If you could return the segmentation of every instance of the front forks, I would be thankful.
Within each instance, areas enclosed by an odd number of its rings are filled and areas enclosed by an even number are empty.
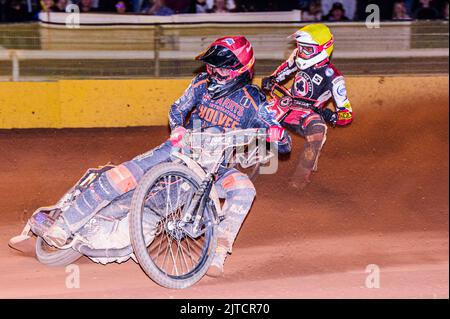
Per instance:
[[[194,195],[192,201],[183,214],[181,222],[182,223],[181,227],[185,230],[188,235],[193,238],[196,238],[202,235],[206,231],[205,227],[202,231],[201,226],[202,226],[201,222],[210,194],[215,178],[215,174],[209,172]]]

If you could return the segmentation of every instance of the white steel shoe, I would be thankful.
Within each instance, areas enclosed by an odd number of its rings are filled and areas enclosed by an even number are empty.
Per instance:
[[[222,277],[224,273],[224,264],[225,260],[228,255],[227,249],[221,246],[217,247],[216,252],[210,267],[207,272],[206,275],[213,278]]]

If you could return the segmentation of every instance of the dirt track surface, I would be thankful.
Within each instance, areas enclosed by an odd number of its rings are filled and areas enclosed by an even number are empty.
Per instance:
[[[449,298],[449,236],[448,97],[448,92],[440,104],[426,107],[419,101],[410,101],[401,109],[392,109],[385,105],[377,105],[356,111],[356,122],[346,129],[330,129],[319,164],[319,169],[312,182],[302,193],[287,189],[286,181],[291,174],[303,140],[295,137],[292,159],[281,161],[278,174],[262,176],[256,182],[257,198],[235,244],[233,253],[227,260],[225,277],[218,279],[205,278],[195,286],[182,291],[163,289],[150,280],[132,260],[124,264],[98,265],[85,258],[80,259],[81,289],[67,289],[65,285],[66,275],[64,268],[50,268],[39,264],[35,259],[10,250],[7,245],[9,238],[19,233],[26,219],[37,207],[53,204],[79,177],[86,169],[108,162],[120,163],[159,144],[167,135],[166,128],[148,128],[93,130],[62,130],[0,131],[0,297],[76,298],[89,297],[124,298],[442,298]],[[381,272],[379,289],[366,289],[366,267],[370,264],[379,265]]]

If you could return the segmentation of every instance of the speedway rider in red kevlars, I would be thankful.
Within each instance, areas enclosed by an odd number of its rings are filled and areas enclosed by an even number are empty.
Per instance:
[[[332,125],[343,126],[350,124],[353,119],[352,109],[347,95],[344,77],[334,66],[330,61],[334,46],[334,39],[328,27],[323,24],[312,24],[302,28],[290,37],[296,39],[297,47],[286,61],[278,67],[271,76],[263,79],[262,84],[263,89],[270,92],[275,84],[283,82],[292,76],[294,77],[291,93],[296,98],[300,98],[311,107],[296,109],[289,113],[281,124],[304,137],[306,141],[295,172],[290,181],[291,186],[302,189],[310,182],[311,173],[317,169],[317,164],[320,152],[326,140],[327,127],[326,122]],[[336,112],[324,107],[332,97],[336,108]],[[312,108],[319,109],[316,113]]]

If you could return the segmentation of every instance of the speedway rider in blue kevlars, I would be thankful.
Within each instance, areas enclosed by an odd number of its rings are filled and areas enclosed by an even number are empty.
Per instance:
[[[62,247],[68,239],[98,212],[120,196],[134,190],[139,181],[146,172],[156,165],[170,160],[172,150],[178,147],[187,129],[192,129],[194,121],[204,128],[214,127],[224,129],[264,128],[268,130],[267,138],[269,142],[276,143],[279,153],[291,152],[291,138],[267,110],[267,104],[265,96],[257,86],[251,85],[255,60],[252,47],[244,36],[231,36],[218,39],[195,59],[206,62],[206,72],[195,77],[184,93],[170,108],[169,121],[172,132],[170,138],[158,147],[129,161],[115,167],[105,172],[76,198],[74,202],[64,209],[54,224],[46,227],[39,223],[39,218],[31,219],[31,226],[34,233],[43,238],[51,246]],[[218,244],[214,259],[208,273],[211,277],[223,274],[223,265],[245,218],[250,209],[256,193],[254,186],[247,176],[236,169],[222,167],[216,185],[219,195],[225,199],[223,210],[225,218],[218,226]],[[189,121],[185,121],[190,114]]]

